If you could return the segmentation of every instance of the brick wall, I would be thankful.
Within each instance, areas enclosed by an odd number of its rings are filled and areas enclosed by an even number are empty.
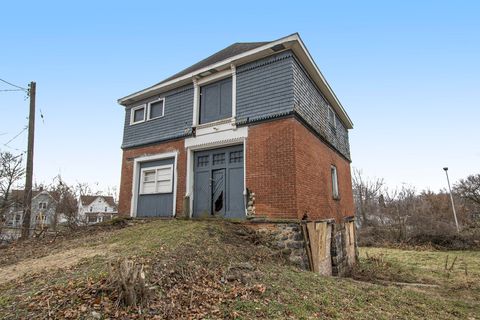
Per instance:
[[[294,132],[293,119],[286,119],[262,123],[250,126],[247,140],[246,161],[246,187],[255,193],[256,198],[255,205],[257,215],[275,218],[297,218],[295,191],[295,179]]]
[[[256,215],[274,218],[302,218],[306,212],[311,219],[335,218],[338,222],[342,222],[344,217],[354,215],[353,198],[351,183],[350,162],[330,148],[295,118],[291,117],[250,126],[246,154],[247,178],[247,187],[256,194]],[[335,201],[332,196],[331,165],[336,165],[338,175],[340,199]]]
[[[344,217],[353,215],[353,198],[351,186],[350,163],[323,142],[294,117],[250,125],[246,151],[246,187],[256,194],[256,215],[272,218],[291,219],[301,219],[306,212],[310,219],[318,219],[335,218],[337,222],[342,222]],[[186,155],[183,139],[144,147],[125,149],[123,153],[122,174],[120,190],[119,211],[120,215],[128,215],[130,211],[134,157],[174,151],[179,151],[178,164],[178,183],[176,209],[177,214],[181,214],[183,210],[183,200],[186,190]],[[332,196],[332,185],[330,168],[333,163],[337,168],[339,184],[340,200],[334,200]]]
[[[177,168],[177,188],[176,211],[177,215],[181,215],[183,211],[183,198],[185,194],[186,186],[186,154],[184,146],[184,140],[182,139],[149,146],[127,149],[123,150],[120,190],[119,197],[119,214],[125,216],[129,216],[131,209],[132,187],[133,174],[134,158],[143,156],[169,152],[178,151]]]
[[[294,137],[296,151],[295,155],[296,171],[296,180],[297,210],[300,217],[307,212],[309,219],[318,219],[335,218],[338,223],[343,222],[343,217],[354,216],[354,209],[352,188],[350,166],[350,162],[329,147],[298,121],[294,120]],[[337,170],[338,182],[340,199],[337,200],[333,199],[331,172],[331,165],[336,166]]]

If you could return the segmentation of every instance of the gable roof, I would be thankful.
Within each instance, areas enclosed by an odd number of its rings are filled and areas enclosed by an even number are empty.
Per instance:
[[[83,206],[87,206],[94,202],[97,198],[102,198],[106,201],[108,205],[112,207],[116,207],[115,201],[114,200],[112,196],[92,195],[83,195],[81,196],[80,197],[80,201],[82,205]]]
[[[293,34],[273,41],[261,42],[235,43],[197,63],[179,72],[152,86],[119,99],[118,103],[124,106],[130,105],[134,103],[160,93],[191,83],[193,78],[201,78],[202,76],[229,69],[232,65],[240,65],[257,60],[283,50],[292,50],[320,90],[345,124],[349,130],[353,128],[353,124],[347,113],[322,74],[305,46],[298,33]]]
[[[12,202],[18,205],[23,205],[25,192],[24,190],[16,189],[15,189],[11,191],[9,198]],[[60,200],[60,196],[58,192],[53,191],[39,190],[32,190],[32,200],[39,195],[43,193],[49,195],[53,200],[57,202]]]

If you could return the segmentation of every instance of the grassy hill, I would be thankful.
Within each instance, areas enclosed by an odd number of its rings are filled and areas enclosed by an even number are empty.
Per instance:
[[[350,278],[333,278],[299,270],[287,263],[279,253],[269,247],[267,239],[263,239],[234,223],[214,221],[153,220],[144,222],[122,221],[55,238],[47,238],[0,249],[0,319],[31,318],[74,319],[135,318],[160,319],[197,318],[216,319],[220,318],[243,319],[259,318],[298,319],[476,319],[480,317],[480,252],[411,251],[379,248],[361,249],[361,263]],[[126,307],[117,304],[118,293],[108,287],[108,262],[124,258],[144,264],[149,296],[142,306]]]

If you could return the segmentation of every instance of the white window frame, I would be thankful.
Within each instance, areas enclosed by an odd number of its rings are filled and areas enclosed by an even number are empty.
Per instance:
[[[164,165],[152,167],[145,168],[141,169],[140,176],[141,181],[140,182],[140,190],[139,194],[141,195],[156,194],[163,194],[172,193],[173,191],[173,179],[174,177],[173,172],[174,166],[171,164],[167,165]],[[158,192],[157,189],[157,185],[159,181],[158,178],[158,171],[160,170],[167,169],[167,167],[170,171],[170,177],[169,175],[170,186],[169,191]],[[154,192],[145,192],[144,189],[144,174],[148,171],[155,171],[155,185]]]
[[[211,75],[200,78],[196,77],[193,78],[194,90],[193,113],[192,127],[200,126],[200,93],[201,87],[230,77],[232,78],[232,115],[230,118],[222,119],[208,123],[202,124],[203,125],[208,125],[214,124],[218,122],[224,122],[225,120],[229,120],[233,123],[235,123],[236,113],[236,91],[237,83],[236,66],[233,64],[231,64],[229,69],[218,72]]]
[[[176,213],[177,187],[178,168],[177,163],[179,153],[178,150],[175,151],[150,155],[142,156],[134,159],[133,172],[133,177],[134,177],[132,185],[132,200],[130,206],[130,217],[137,217],[137,208],[139,192],[140,174],[140,167],[141,163],[143,163],[157,160],[173,158],[174,160],[174,166],[173,189],[173,195],[172,216],[174,217]]]
[[[130,126],[131,125],[142,123],[146,121],[147,115],[147,109],[148,109],[146,104],[144,104],[131,108],[130,122]],[[136,110],[142,109],[143,108],[144,110],[144,116],[142,120],[134,122],[134,115]]]
[[[147,120],[152,120],[164,117],[165,111],[165,97],[148,102],[147,113]],[[157,117],[153,117],[153,119],[150,115],[151,108],[151,104],[153,104],[158,102],[162,101],[163,101],[162,108],[162,115]]]
[[[339,190],[338,177],[338,173],[337,169],[335,165],[331,165],[331,173],[332,189],[332,193],[333,199],[334,199],[338,200],[340,197]]]

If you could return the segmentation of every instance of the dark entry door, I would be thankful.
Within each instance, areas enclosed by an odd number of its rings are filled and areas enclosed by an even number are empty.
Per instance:
[[[243,162],[243,145],[209,150],[196,152],[194,157],[195,161],[194,186],[194,204],[193,217],[219,216],[229,218],[244,218],[245,214],[244,195],[243,196],[244,185]]]

